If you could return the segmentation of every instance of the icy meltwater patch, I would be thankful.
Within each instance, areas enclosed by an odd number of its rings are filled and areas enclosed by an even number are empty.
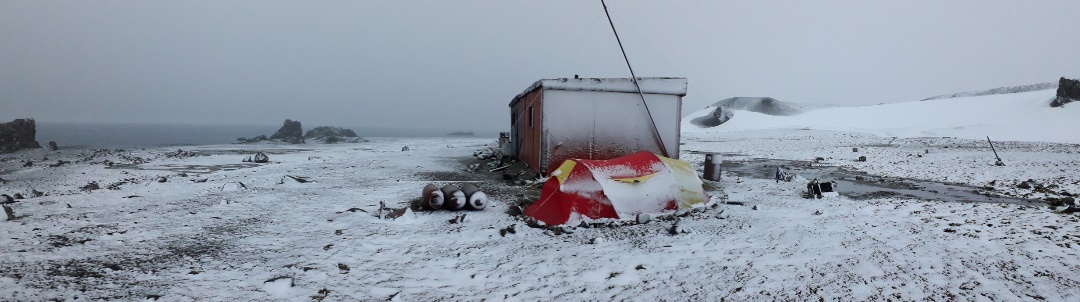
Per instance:
[[[776,167],[802,178],[795,181],[795,185],[804,186],[804,182],[815,178],[822,181],[833,181],[837,183],[836,191],[842,195],[855,199],[864,199],[900,196],[928,200],[935,200],[959,202],[976,202],[1005,203],[1034,206],[1046,204],[1033,200],[983,195],[975,193],[976,188],[968,186],[921,180],[897,178],[885,178],[861,172],[846,170],[839,167],[814,165],[806,161],[774,159],[754,159],[746,161],[727,161],[722,164],[722,169],[740,176],[769,179],[774,178]]]

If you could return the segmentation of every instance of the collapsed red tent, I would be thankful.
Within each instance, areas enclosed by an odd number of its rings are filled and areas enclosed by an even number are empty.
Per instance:
[[[596,160],[574,159],[567,160],[555,170],[544,185],[540,199],[526,208],[524,214],[550,225],[571,224],[590,219],[609,218],[630,218],[641,213],[657,213],[692,207],[703,206],[707,198],[702,188],[702,183],[689,163],[642,151],[629,155],[609,160]]]

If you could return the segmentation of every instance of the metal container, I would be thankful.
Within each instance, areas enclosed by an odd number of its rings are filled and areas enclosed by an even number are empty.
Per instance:
[[[421,204],[425,209],[432,210],[440,209],[444,203],[444,196],[442,192],[438,187],[433,184],[429,184],[423,188],[422,195]]]
[[[719,155],[713,154],[705,154],[704,173],[703,178],[707,180],[714,181],[719,181],[721,176],[721,168],[722,160]]]
[[[442,208],[449,210],[460,210],[464,208],[467,200],[465,195],[458,187],[451,184],[447,184],[447,185],[441,188],[444,198],[444,203]]]
[[[467,201],[465,207],[466,209],[479,211],[485,209],[487,202],[487,198],[485,193],[481,191],[478,187],[472,184],[467,183],[462,186],[461,190],[465,195]]]

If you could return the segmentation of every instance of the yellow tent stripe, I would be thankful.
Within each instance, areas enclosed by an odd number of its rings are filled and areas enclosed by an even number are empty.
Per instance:
[[[707,201],[701,182],[692,166],[687,162],[681,160],[673,159],[661,156],[657,156],[673,173],[677,184],[679,188],[677,195],[677,201],[680,208],[691,208],[696,205],[703,204]]]
[[[659,173],[652,173],[654,174],[650,174],[637,177],[625,178],[612,178],[612,180],[625,183],[638,183],[643,182],[653,177]]]
[[[566,179],[574,168],[576,166],[577,162],[573,160],[567,160],[557,169],[552,174],[559,180],[560,184],[564,184]]]

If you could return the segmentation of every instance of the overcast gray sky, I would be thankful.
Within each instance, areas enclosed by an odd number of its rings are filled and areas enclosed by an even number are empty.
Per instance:
[[[376,126],[490,131],[509,127],[509,100],[538,79],[564,77],[629,77],[599,1],[0,1],[0,121],[29,116],[46,122],[112,122],[210,124],[277,124],[289,117],[306,125]],[[939,94],[1057,80],[1061,76],[1080,76],[1080,1],[612,1],[608,4],[638,76],[680,76],[689,78],[689,94],[684,100],[684,112],[691,112],[718,100],[735,96],[770,96],[784,101],[856,105],[917,100]]]

